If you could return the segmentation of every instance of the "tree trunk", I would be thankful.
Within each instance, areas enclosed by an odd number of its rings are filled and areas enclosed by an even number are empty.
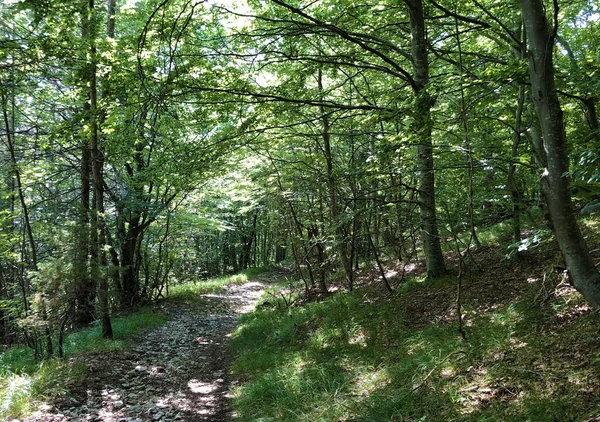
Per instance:
[[[15,178],[17,191],[23,214],[27,238],[29,243],[31,256],[30,259],[31,266],[33,270],[37,271],[37,253],[35,241],[34,241],[32,228],[30,223],[29,210],[25,200],[24,191],[22,185],[21,176],[16,158],[13,140],[13,128],[10,124],[7,107],[8,107],[8,98],[3,92],[1,97],[3,117],[6,133],[7,144],[9,151],[11,166]],[[2,86],[2,82],[0,80],[0,86]]]
[[[563,116],[554,84],[554,72],[552,56],[557,27],[551,28],[546,18],[545,9],[541,0],[521,0],[523,19],[529,41],[529,70],[531,82],[531,96],[536,109],[541,128],[547,166],[542,176],[542,181],[549,210],[557,240],[574,286],[595,307],[600,306],[600,274],[595,267],[576,221],[571,202],[568,173],[569,165]],[[559,10],[554,10],[555,16]]]
[[[353,282],[352,263],[347,241],[343,225],[340,221],[340,210],[337,196],[335,178],[333,172],[333,159],[331,147],[330,122],[323,106],[321,104],[320,109],[322,124],[323,151],[325,156],[327,169],[326,180],[329,200],[331,225],[333,226],[334,236],[334,245],[340,259],[344,272],[347,287],[352,291]],[[318,69],[318,88],[321,93],[323,92],[322,75],[322,70]]]
[[[433,156],[431,110],[434,100],[427,91],[427,87],[429,80],[429,67],[427,51],[426,30],[424,21],[422,0],[406,0],[410,13],[411,39],[414,79],[415,84],[413,88],[415,98],[414,113],[414,129],[416,133],[417,147],[417,162],[419,178],[421,233],[427,268],[427,277],[434,278],[443,275],[446,271],[437,224],[435,193],[434,161]]]
[[[93,268],[92,273],[98,286],[99,311],[103,338],[112,338],[113,334],[109,313],[108,292],[108,280],[107,261],[105,249],[106,237],[104,215],[104,184],[103,173],[104,157],[99,148],[99,122],[100,116],[97,97],[98,91],[96,72],[97,72],[97,54],[95,42],[96,31],[94,25],[94,0],[89,0],[88,4],[86,30],[89,42],[88,69],[85,76],[88,88],[89,111],[88,122],[91,169],[93,179],[94,207],[92,226],[93,248],[97,259],[92,264]]]
[[[468,193],[467,212],[470,235],[469,246],[472,241],[476,248],[482,247],[476,233],[474,217],[473,200],[474,195],[473,190],[473,180],[474,166],[472,149],[468,122],[467,115],[467,109],[464,92],[463,73],[463,64],[462,49],[459,28],[457,19],[455,17],[455,27],[458,52],[459,70],[460,74],[459,81],[461,104],[461,108],[460,112],[463,128],[465,142],[467,173]]]
[[[76,236],[77,238],[77,249],[75,253],[74,271],[75,295],[73,299],[75,303],[74,312],[74,323],[78,326],[84,326],[89,324],[94,320],[95,308],[94,302],[96,297],[96,287],[90,275],[89,271],[90,215],[90,154],[88,142],[81,147],[80,188],[81,198]],[[89,104],[85,103],[84,112],[89,113]]]
[[[521,199],[521,190],[518,186],[515,175],[517,167],[516,163],[518,159],[518,149],[520,144],[522,127],[522,115],[525,97],[524,94],[525,88],[522,84],[519,86],[518,101],[515,116],[515,120],[513,134],[513,142],[511,152],[511,160],[508,171],[507,179],[507,183],[510,190],[513,206],[513,217],[512,221],[513,231],[513,241],[518,243],[521,239],[521,228],[520,215],[521,211],[520,207]]]
[[[129,220],[129,229],[126,231],[123,224],[121,228],[122,232],[120,237],[122,238],[121,253],[121,272],[122,294],[120,300],[121,307],[128,309],[134,309],[140,301],[139,290],[139,282],[138,275],[136,271],[136,261],[138,238],[140,234],[139,225],[139,218],[135,219]]]

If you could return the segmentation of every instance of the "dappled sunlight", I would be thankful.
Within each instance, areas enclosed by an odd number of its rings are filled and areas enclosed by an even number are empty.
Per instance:
[[[325,420],[352,420],[358,417],[368,420],[417,420],[424,415],[435,415],[434,420],[494,420],[501,413],[506,420],[528,420],[521,415],[539,415],[536,420],[548,420],[545,415],[563,415],[570,401],[565,391],[581,400],[586,395],[594,396],[593,377],[588,373],[568,368],[577,364],[569,362],[568,353],[573,345],[564,345],[564,354],[557,355],[555,339],[545,335],[531,336],[532,326],[541,331],[547,323],[561,319],[551,307],[566,302],[559,296],[546,306],[537,305],[533,298],[541,282],[522,277],[518,281],[530,289],[510,288],[501,295],[487,291],[473,283],[468,285],[463,313],[467,342],[462,341],[456,326],[455,279],[449,278],[437,282],[435,289],[419,280],[394,300],[387,298],[373,301],[369,290],[338,294],[317,303],[310,303],[300,308],[262,310],[244,319],[244,329],[237,331],[234,342],[251,350],[236,362],[235,371],[249,377],[236,391],[236,401],[242,421],[262,418],[296,421],[318,420],[325,411],[329,416]],[[495,301],[478,301],[480,296],[494,295]],[[567,305],[572,310],[580,306],[572,298]],[[274,408],[268,411],[261,403],[267,403]],[[548,348],[553,350],[553,357],[547,357]]]
[[[518,405],[525,393],[518,387],[497,384],[487,377],[485,369],[480,368],[479,370],[475,369],[472,371],[474,376],[470,380],[468,384],[458,389],[454,399],[462,414],[472,414],[478,412],[483,407],[490,406],[494,401],[501,400],[505,405],[510,402],[514,405]]]
[[[1,390],[2,405],[19,406],[18,396],[30,395],[31,390],[52,391],[54,401],[47,405],[35,403],[37,410],[30,421],[42,421],[94,420],[107,422],[188,420],[201,421],[229,420],[231,389],[228,367],[231,361],[228,343],[235,328],[237,316],[252,306],[263,287],[262,283],[251,283],[246,287],[238,283],[230,290],[226,287],[222,294],[203,297],[201,301],[168,301],[163,306],[169,317],[165,324],[153,330],[149,330],[132,342],[127,350],[94,353],[78,356],[68,363],[60,378],[50,369],[61,360],[40,363],[35,378],[28,376],[16,377]],[[70,368],[81,370],[82,377],[77,382],[77,391],[61,393],[62,386],[72,381],[79,372],[73,372]],[[138,326],[140,315],[133,315],[115,325],[120,332],[125,325],[130,329]],[[2,409],[3,414],[22,414],[22,411]],[[142,314],[151,318],[155,312],[147,311]],[[162,315],[154,323],[167,320],[166,316]],[[83,331],[78,338],[88,339]],[[28,396],[27,404],[32,402]],[[13,396],[5,400],[8,394]]]
[[[188,386],[191,392],[197,394],[208,394],[214,392],[219,386],[215,383],[210,383],[204,382],[197,380],[193,379],[188,382]]]
[[[352,333],[348,340],[348,344],[353,345],[357,345],[363,348],[367,348],[367,333],[361,329],[360,328],[356,328],[354,333]]]
[[[368,396],[373,392],[384,387],[390,383],[391,379],[389,373],[385,369],[371,370],[369,371],[358,368],[355,377],[353,391],[360,396]]]

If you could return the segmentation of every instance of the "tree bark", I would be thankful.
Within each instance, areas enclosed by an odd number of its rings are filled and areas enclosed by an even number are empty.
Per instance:
[[[89,146],[86,141],[81,150],[80,179],[80,187],[81,199],[78,220],[78,226],[76,234],[77,240],[77,249],[75,253],[74,271],[75,295],[73,299],[75,303],[74,310],[74,321],[77,326],[84,326],[89,324],[94,320],[95,308],[94,302],[96,297],[96,287],[89,274],[90,212],[90,155]],[[89,107],[87,103],[84,112],[89,113]]]
[[[467,114],[467,109],[464,92],[463,73],[463,64],[462,49],[459,28],[457,19],[455,17],[455,27],[458,52],[458,59],[460,76],[459,81],[461,108],[460,112],[463,128],[465,142],[467,173],[468,192],[467,211],[470,236],[469,246],[472,241],[476,248],[482,247],[477,235],[475,227],[473,200],[474,195],[473,190],[473,183],[474,163]]]
[[[518,185],[516,178],[517,163],[518,157],[518,149],[521,141],[522,123],[522,115],[525,97],[525,87],[521,84],[519,88],[513,135],[513,142],[511,150],[511,160],[508,171],[507,178],[507,184],[510,190],[513,206],[513,219],[512,223],[513,233],[513,241],[518,243],[521,239],[521,228],[520,215],[521,211],[520,207],[521,199],[521,190]]]
[[[419,178],[421,233],[427,268],[427,277],[434,278],[443,275],[446,271],[437,224],[435,190],[434,160],[433,155],[431,109],[435,101],[428,92],[427,87],[429,80],[429,66],[427,50],[426,33],[422,0],[405,0],[410,12],[412,57],[413,61],[414,85],[413,90],[415,98],[414,113],[414,129],[416,133],[417,147],[417,162]]]
[[[554,84],[554,72],[552,56],[557,27],[552,28],[547,20],[542,0],[521,0],[523,19],[529,42],[529,70],[531,82],[531,95],[540,123],[547,166],[542,176],[542,182],[555,234],[573,284],[578,291],[595,307],[600,306],[600,274],[593,263],[589,250],[577,224],[572,206],[568,179],[569,164],[563,115]],[[555,0],[555,18],[558,12],[558,6]]]

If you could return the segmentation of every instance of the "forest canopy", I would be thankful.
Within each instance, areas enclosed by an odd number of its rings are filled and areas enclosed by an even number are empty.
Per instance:
[[[461,258],[482,245],[477,232],[505,221],[512,228],[503,245],[507,259],[517,259],[522,251],[556,239],[573,284],[594,307],[600,305],[600,278],[576,219],[578,214],[592,215],[600,209],[600,130],[596,107],[600,90],[600,9],[594,0],[545,1],[431,0],[376,1],[324,0],[311,2],[282,0],[236,2],[175,0],[122,1],[6,0],[0,4],[0,160],[0,340],[19,339],[31,345],[39,356],[54,354],[51,338],[66,330],[101,320],[104,336],[111,337],[110,314],[117,310],[131,310],[165,295],[169,285],[276,264],[292,265],[310,291],[328,292],[333,279],[352,291],[357,268],[376,268],[390,292],[399,282],[386,278],[385,263],[406,267],[421,262],[430,281],[451,271],[444,253],[457,250]]]

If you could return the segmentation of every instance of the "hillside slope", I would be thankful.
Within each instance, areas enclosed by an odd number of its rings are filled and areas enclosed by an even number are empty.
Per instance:
[[[255,312],[245,315],[233,341],[237,357],[233,369],[240,384],[235,393],[235,405],[240,421],[459,421],[600,421],[600,317],[594,313],[568,283],[556,245],[550,242],[522,252],[518,258],[505,259],[506,249],[495,246],[483,248],[467,256],[468,269],[463,278],[462,299],[463,324],[467,340],[462,339],[457,327],[457,254],[446,256],[453,266],[449,277],[425,283],[416,270],[390,295],[385,292],[374,271],[364,271],[362,286],[351,292],[338,292],[322,300],[291,306],[273,296]]]

